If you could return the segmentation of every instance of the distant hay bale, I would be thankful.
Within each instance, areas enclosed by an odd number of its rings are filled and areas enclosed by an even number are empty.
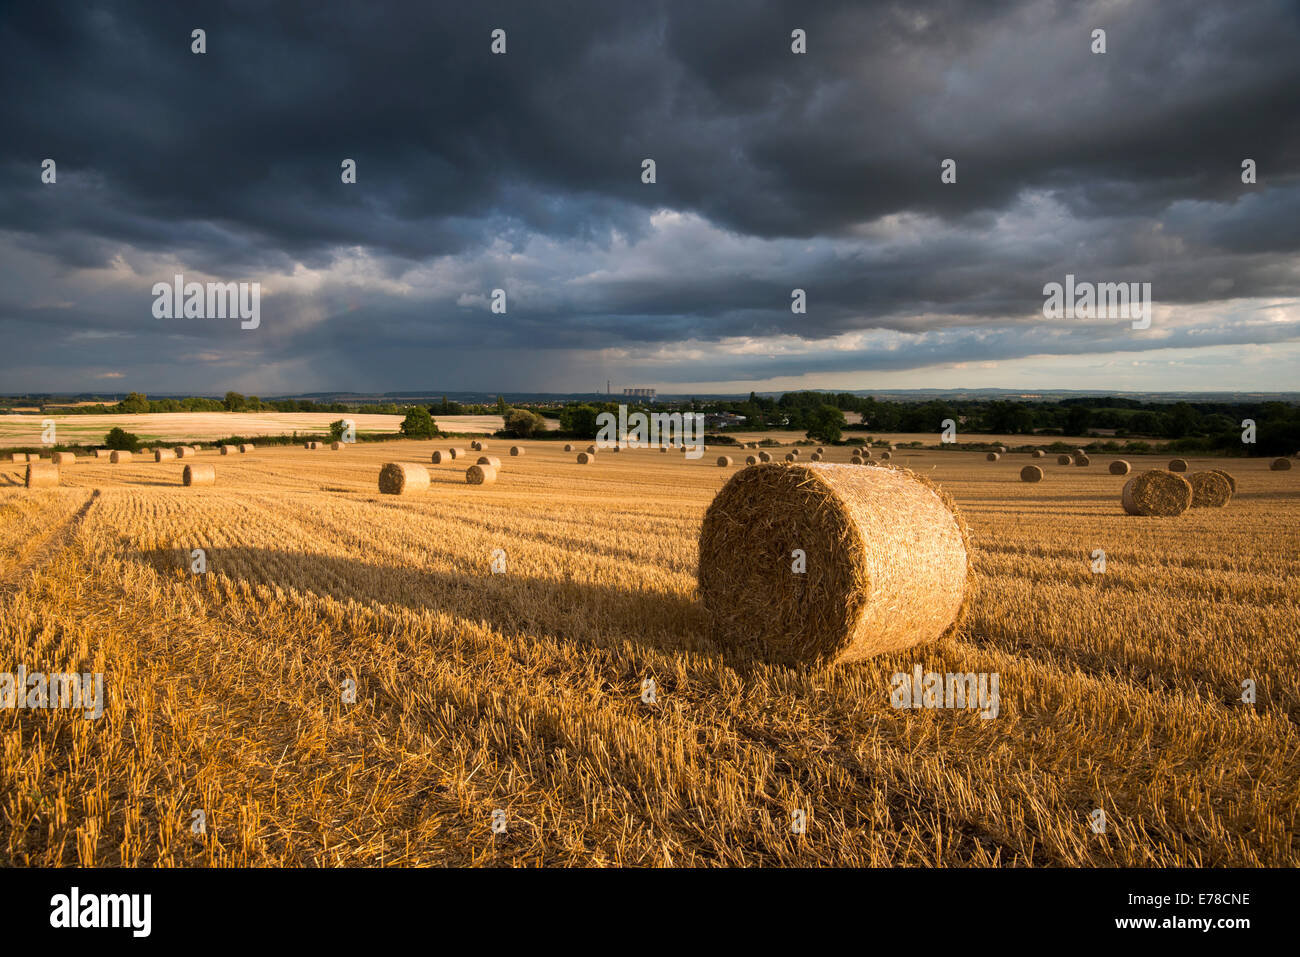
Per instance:
[[[1188,471],[1188,464],[1186,460],[1179,458],[1175,458],[1169,462],[1168,470],[1172,472],[1183,473]]]
[[[850,460],[850,465],[861,465],[865,464],[865,460],[861,457],[855,453]]]
[[[792,452],[788,453],[784,456],[784,460],[789,463],[794,463],[797,459],[797,455]]]
[[[489,443],[484,440],[478,440],[478,451],[485,451],[489,447]]]
[[[759,464],[759,458],[754,455],[747,456],[745,461],[747,466],[753,466]]]
[[[823,457],[822,452],[814,452],[810,457],[812,461],[821,461]]]
[[[1090,465],[1090,458],[1085,454],[1081,455],[1076,455],[1074,458],[1074,465],[1081,467],[1085,467]]]
[[[185,486],[215,485],[215,466],[208,464],[188,464],[184,467],[182,479]]]
[[[25,486],[29,488],[58,486],[60,481],[58,468],[52,463],[27,463],[25,478]]]
[[[510,455],[515,457],[524,455],[526,450],[520,446],[512,446],[509,451]],[[614,451],[618,451],[617,446]]]
[[[488,456],[484,455],[479,457],[475,463],[479,465],[486,465],[499,470],[501,467],[501,462],[499,458],[494,456]]]
[[[666,453],[668,452],[670,447],[668,446],[661,446],[660,449],[661,453]]]
[[[593,455],[597,453],[598,449],[594,444],[590,445],[586,448],[586,452]]]
[[[182,459],[195,456],[197,453],[193,447],[185,446],[178,446],[173,449],[173,456],[178,459]]]
[[[344,443],[340,441],[333,441],[330,445],[330,449],[336,451],[342,450],[344,446]],[[223,454],[225,454],[225,447],[223,447]]]
[[[881,453],[881,460],[892,460],[892,454],[889,450]],[[867,457],[870,458],[869,454]]]
[[[1234,495],[1236,494],[1237,488],[1235,476],[1225,470],[1216,468],[1209,470],[1222,476],[1229,484],[1231,490]]]
[[[428,471],[422,464],[399,462],[389,462],[384,465],[379,473],[378,484],[380,493],[399,495],[429,488],[430,478]]]
[[[111,454],[111,451],[106,449],[97,449],[93,451],[95,456],[98,459],[110,458]]]
[[[905,650],[948,634],[962,618],[971,570],[966,528],[947,495],[906,469],[853,469],[842,465],[800,464],[742,469],[733,476],[710,505],[701,528],[698,571],[700,597],[710,629],[721,645],[784,664],[805,665],[853,661],[879,654]],[[791,552],[798,548],[807,554],[806,572],[792,573]]]
[[[1270,469],[1274,471],[1283,471],[1292,469],[1292,464],[1290,460],[1286,458],[1277,458],[1270,464]]]
[[[989,452],[986,456],[986,460],[992,462],[999,461],[1000,457],[1000,453],[996,452]]]
[[[824,455],[825,451],[824,447],[817,447],[815,451],[817,455]]]
[[[855,454],[864,459],[872,459],[872,454],[871,450],[866,448],[862,448],[861,450],[855,453]],[[886,455],[885,457],[890,457]]]
[[[254,451],[255,447],[252,443],[247,443],[239,445],[239,453],[248,453]]]
[[[1191,506],[1195,508],[1206,507],[1225,507],[1231,499],[1233,494],[1232,487],[1224,476],[1214,471],[1193,472],[1186,477],[1193,489],[1193,494]]]
[[[496,469],[489,465],[481,465],[477,464],[469,467],[466,472],[466,480],[469,485],[482,485],[491,483],[496,481],[497,477],[497,473]]]
[[[224,444],[219,446],[219,451],[221,455],[225,455],[232,454],[234,450],[232,446],[226,445]]]
[[[1183,476],[1167,470],[1153,469],[1138,474],[1126,481],[1122,493],[1122,504],[1127,514],[1149,516],[1174,516],[1182,514],[1190,507],[1193,495],[1192,485]]]
[[[772,460],[771,454],[764,450],[765,451],[760,451],[758,456],[761,463],[770,463]]]
[[[447,453],[448,457],[453,461],[460,457],[464,456],[466,454],[464,450],[458,447],[451,447]]]
[[[1072,454],[1076,457],[1082,455],[1086,454],[1085,450],[1080,448],[1081,449],[1075,449]]]
[[[732,465],[732,459],[727,456],[719,456],[716,463],[720,467],[728,467]]]
[[[795,458],[799,458],[800,454],[800,450],[798,448],[794,448],[789,454]]]
[[[1046,455],[1045,451],[1041,449],[1037,449],[1032,453],[1032,457],[1037,458],[1044,458]]]
[[[578,464],[592,464],[595,460],[595,452],[580,452],[577,457]]]
[[[996,447],[995,451],[1001,454],[1008,454],[1008,448],[1000,445]]]
[[[132,457],[132,452],[125,450],[113,450],[110,456],[110,462],[114,464],[131,461]]]
[[[1057,465],[1070,465],[1074,459],[1069,455],[1062,454],[1057,456]]]
[[[27,453],[17,452],[12,452],[10,455],[10,460],[15,463],[25,463],[28,461],[28,457]]]
[[[1109,469],[1110,474],[1119,475],[1124,475],[1129,473],[1131,469],[1130,463],[1125,460],[1116,460],[1110,463]]]
[[[52,458],[53,464],[57,466],[62,465],[70,465],[74,463],[76,458],[75,453],[71,452],[54,452]]]
[[[1022,468],[1020,472],[1020,477],[1023,482],[1038,482],[1042,480],[1044,476],[1044,471],[1040,466],[1028,465]]]
[[[431,460],[432,464],[438,465],[443,463],[445,461],[450,461],[451,458],[448,453],[438,450],[432,451]]]
[[[482,447],[478,440],[472,440],[470,443],[470,451],[480,451]]]
[[[177,458],[176,453],[171,449],[160,449],[162,448],[154,450],[154,461],[157,462],[173,460]]]
[[[574,451],[574,446],[570,443],[566,443],[563,449],[564,452],[570,453]]]

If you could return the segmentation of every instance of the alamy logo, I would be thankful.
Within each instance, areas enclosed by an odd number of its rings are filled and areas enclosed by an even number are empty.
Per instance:
[[[153,314],[155,318],[205,318],[214,319],[239,318],[241,329],[257,329],[260,324],[260,283],[234,282],[185,283],[183,274],[176,274],[172,283],[160,282],[154,284],[151,291],[154,297]]]
[[[1149,329],[1151,322],[1151,283],[1107,283],[1075,282],[1074,274],[1067,274],[1065,284],[1051,282],[1044,285],[1043,292],[1045,299],[1043,310],[1044,317],[1050,319],[1132,319],[1132,329]]]
[[[20,664],[17,674],[0,673],[0,709],[84,709],[87,721],[97,719],[103,716],[103,673],[94,674],[29,672]]]
[[[998,673],[949,673],[923,672],[922,666],[917,664],[911,675],[900,672],[892,676],[890,701],[894,708],[923,708],[930,709],[979,708],[983,719],[997,718],[999,711]]]
[[[56,928],[130,928],[136,938],[148,937],[151,932],[151,894],[81,894],[78,887],[73,886],[69,894],[56,894],[51,899],[50,926]]]
[[[602,412],[597,417],[598,433],[595,441],[598,448],[625,446],[629,448],[658,447],[663,443],[678,444],[685,449],[685,458],[698,459],[704,455],[704,413],[651,413],[633,412],[629,416],[626,405],[620,404],[617,416],[610,412]]]

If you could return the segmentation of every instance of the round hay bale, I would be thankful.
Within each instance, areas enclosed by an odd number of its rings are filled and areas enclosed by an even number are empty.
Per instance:
[[[175,452],[171,449],[156,449],[154,452],[154,461],[158,462],[177,459],[177,457]]]
[[[498,457],[485,455],[478,458],[475,464],[490,466],[495,469],[501,469],[501,462]]]
[[[1041,449],[1033,451],[1032,456],[1034,458],[1044,458],[1046,455],[1045,451]]]
[[[792,453],[788,453],[784,456],[784,460],[788,463],[792,463],[796,461],[797,457],[796,453],[790,452]]]
[[[1236,494],[1237,489],[1235,476],[1225,470],[1216,468],[1209,470],[1224,477],[1227,481],[1233,494]]]
[[[448,450],[447,455],[453,461],[460,457],[464,456],[466,454],[464,450],[457,447],[453,447]]]
[[[753,466],[759,464],[759,458],[754,455],[747,456],[745,461],[747,466]]]
[[[1070,465],[1074,459],[1069,455],[1062,454],[1057,456],[1057,465]]]
[[[1090,465],[1090,458],[1085,454],[1081,455],[1076,455],[1074,458],[1074,465],[1081,467],[1085,467]]]
[[[28,457],[27,453],[18,452],[10,453],[10,460],[14,463],[25,463],[28,461]]]
[[[1000,454],[1008,454],[1008,448],[1000,445],[996,447],[995,451]]]
[[[186,446],[178,446],[173,449],[174,456],[178,459],[193,457],[197,454],[196,450],[192,447]]]
[[[483,440],[478,440],[478,446],[477,451],[485,451],[489,447],[489,443]]]
[[[597,446],[593,445],[589,445],[586,449],[587,453],[594,455],[597,453]]]
[[[1175,458],[1169,462],[1168,471],[1180,473],[1185,473],[1188,469],[1188,464],[1186,460],[1179,458]]]
[[[239,445],[239,453],[248,453],[254,451],[255,447],[252,443],[247,443]]]
[[[524,455],[526,450],[520,446],[512,446],[509,451],[509,455],[516,457]],[[617,446],[614,451],[618,451]]]
[[[131,461],[132,457],[132,452],[125,450],[113,450],[110,456],[110,462],[114,464]]]
[[[817,447],[815,451],[817,455],[824,455],[825,451],[824,447]]]
[[[989,452],[986,456],[986,460],[992,462],[999,461],[1000,457],[1000,453],[996,452]]]
[[[727,456],[719,456],[716,463],[718,467],[728,467],[732,465],[732,459]]]
[[[872,453],[870,449],[864,448],[855,454],[864,459],[868,460],[872,458]],[[890,457],[888,456],[882,456],[885,457]]]
[[[1108,468],[1110,473],[1116,475],[1125,475],[1129,473],[1131,469],[1130,463],[1125,460],[1116,460],[1111,462]]]
[[[580,452],[577,457],[578,464],[592,464],[595,460],[595,453],[591,452]]]
[[[758,456],[761,463],[770,463],[772,460],[771,454],[766,451],[760,451]]]
[[[794,448],[789,454],[793,456],[797,459],[800,455],[800,451],[798,448]]]
[[[662,453],[666,453],[670,450],[668,446],[661,446],[660,450]]]
[[[344,445],[341,441],[333,441],[330,445],[331,450],[337,451],[343,449]],[[225,454],[225,450],[223,446],[223,454]]]
[[[399,495],[428,488],[430,484],[430,477],[427,469],[422,465],[413,463],[391,462],[385,464],[379,473],[378,484],[380,493]]]
[[[814,452],[810,457],[812,461],[820,461],[824,458],[821,452]]]
[[[570,443],[566,443],[563,449],[564,452],[569,453],[574,452],[574,446]]]
[[[1084,449],[1079,448],[1074,450],[1072,454],[1076,457],[1079,456],[1087,454]]]
[[[54,464],[37,462],[26,464],[25,484],[27,488],[58,486],[60,481],[58,468]]]
[[[231,446],[223,444],[219,446],[219,453],[224,456],[225,455],[232,454],[233,450]]]
[[[110,458],[111,454],[111,451],[106,449],[94,449],[94,454],[97,459],[101,459]]]
[[[865,464],[865,460],[856,454],[850,458],[850,465],[861,465]]]
[[[1195,508],[1206,507],[1223,507],[1227,505],[1233,494],[1232,488],[1225,476],[1213,471],[1192,472],[1187,478],[1193,489],[1193,494],[1191,506]]]
[[[215,466],[208,464],[186,464],[183,470],[182,482],[184,486],[215,485]]]
[[[482,485],[491,483],[496,481],[497,477],[497,473],[496,469],[489,465],[483,465],[477,464],[469,467],[466,472],[466,480],[469,485]]]
[[[470,451],[480,451],[482,447],[478,440],[472,440],[470,443]]]
[[[1020,477],[1023,482],[1038,482],[1042,480],[1044,476],[1044,472],[1041,467],[1033,465],[1027,465],[1022,468],[1020,472]]]
[[[1286,458],[1277,458],[1270,464],[1270,470],[1277,471],[1283,471],[1292,469],[1292,464],[1290,460]]]
[[[436,450],[432,452],[431,459],[432,464],[438,465],[443,464],[444,461],[450,461],[451,457],[446,453],[440,450]]]
[[[69,452],[54,452],[52,458],[53,464],[57,466],[62,465],[69,465],[74,463],[76,458],[75,453]]]
[[[860,660],[881,653],[900,651],[940,637],[952,629],[964,611],[971,565],[965,525],[947,495],[906,469],[851,469],[839,464],[754,467],[737,472],[718,494],[706,513],[699,540],[699,589],[707,620],[719,643],[775,662],[804,665]],[[791,572],[791,552],[796,548],[807,553],[806,572]]]
[[[1174,516],[1182,514],[1190,507],[1193,495],[1192,486],[1183,476],[1167,470],[1153,469],[1138,474],[1127,481],[1122,492],[1122,504],[1127,514],[1150,516]]]

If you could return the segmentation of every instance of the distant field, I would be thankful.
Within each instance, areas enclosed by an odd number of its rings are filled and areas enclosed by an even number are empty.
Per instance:
[[[101,444],[106,433],[117,425],[147,441],[210,440],[232,435],[253,436],[300,432],[325,433],[331,422],[344,418],[352,419],[361,434],[397,433],[403,416],[376,414],[303,413],[261,412],[257,413],[164,413],[129,415],[0,415],[0,447],[40,446],[42,422],[45,418],[55,419],[58,441],[69,444]],[[440,416],[434,418],[444,431],[489,434],[503,427],[503,418],[496,415],[477,416]],[[557,425],[553,420],[547,420],[552,429]]]
[[[1264,459],[1232,462],[1239,490],[1229,506],[1166,519],[1125,516],[1108,455],[1083,468],[1042,460],[1046,480],[1029,486],[1017,478],[1029,455],[898,451],[894,460],[936,481],[957,500],[972,528],[975,576],[969,616],[953,638],[825,671],[778,667],[743,659],[710,642],[696,594],[697,541],[704,509],[737,468],[646,450],[602,454],[583,467],[556,442],[526,442],[523,458],[493,442],[504,463],[496,485],[466,486],[463,463],[430,467],[433,486],[413,496],[380,496],[376,476],[386,460],[426,462],[449,442],[389,442],[321,452],[283,446],[235,456],[199,455],[218,472],[214,488],[181,488],[181,462],[77,460],[54,489],[22,489],[22,467],[0,463],[0,673],[27,668],[105,673],[105,716],[97,722],[59,711],[0,710],[0,861],[15,865],[810,865],[1295,866],[1300,860],[1300,471],[1270,472]],[[892,673],[929,670],[1000,674],[1000,715],[987,721],[972,711],[894,710],[888,696]],[[807,810],[807,834],[791,834],[791,808]],[[208,575],[191,574],[191,551],[204,549]],[[206,812],[206,836],[189,833],[195,809]],[[1139,469],[1165,465],[1167,458],[1126,456]],[[507,812],[508,835],[491,833],[495,810]],[[653,706],[640,699],[646,677],[659,687]],[[1096,548],[1109,556],[1104,575],[1090,570]],[[1106,812],[1106,833],[1089,828],[1095,808]],[[1256,704],[1241,702],[1244,680],[1255,682]],[[1193,471],[1224,462],[1192,458]]]
[[[956,437],[957,444],[976,443],[1005,444],[1009,447],[1043,447],[1058,441],[1075,446],[1082,446],[1090,443],[1115,440],[1110,435],[1103,438],[1074,436],[1047,436],[965,433],[958,430]],[[900,444],[920,442],[929,447],[939,442],[939,432],[916,433],[864,432],[843,432],[844,440],[856,438],[890,442]],[[784,443],[806,441],[804,433],[787,430],[756,430],[752,432],[730,432],[724,433],[740,442],[760,441],[768,437]]]

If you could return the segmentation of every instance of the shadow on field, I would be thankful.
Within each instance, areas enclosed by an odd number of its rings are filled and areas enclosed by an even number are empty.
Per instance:
[[[505,635],[546,635],[558,641],[605,645],[627,641],[658,651],[712,653],[719,651],[705,637],[704,616],[698,603],[685,597],[651,589],[532,577],[513,569],[494,575],[485,560],[482,572],[433,570],[302,552],[246,547],[205,549],[209,574],[338,600],[444,613],[456,618],[484,623]],[[191,576],[189,550],[177,547],[135,551],[127,556],[167,576]]]

